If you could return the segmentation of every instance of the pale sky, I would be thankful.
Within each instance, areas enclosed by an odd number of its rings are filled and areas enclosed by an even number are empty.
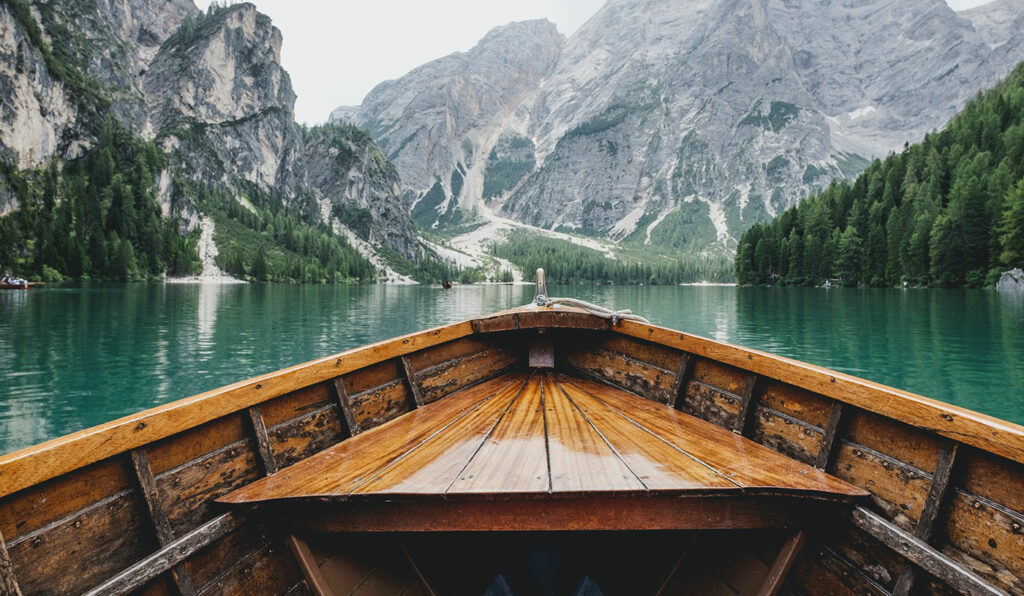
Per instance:
[[[513,2],[480,0],[249,0],[270,17],[283,34],[282,63],[291,76],[297,96],[296,117],[300,122],[313,123],[326,121],[331,110],[341,105],[359,105],[366,94],[378,83],[401,76],[421,64],[456,51],[469,50],[489,29],[513,21],[545,17],[556,23],[563,34],[570,35],[601,7],[605,0],[517,0]],[[946,0],[954,9],[960,10],[982,4],[989,0]],[[212,0],[194,0],[204,10]],[[233,0],[220,3],[235,4]]]

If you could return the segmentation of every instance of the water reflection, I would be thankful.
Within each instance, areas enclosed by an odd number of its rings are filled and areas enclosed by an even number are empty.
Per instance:
[[[522,305],[532,300],[533,286],[466,286],[445,290],[416,286],[342,286],[94,284],[71,288],[41,287],[27,292],[0,292],[0,452],[5,452],[242,379],[390,337]],[[1024,423],[1024,298],[983,291],[823,290],[794,288],[551,286],[551,295],[573,296],[615,308],[630,308],[658,324],[773,352],[858,375]]]

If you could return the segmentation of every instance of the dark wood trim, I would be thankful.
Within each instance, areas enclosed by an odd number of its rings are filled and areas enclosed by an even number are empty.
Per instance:
[[[408,357],[403,355],[400,359],[404,375],[415,404],[417,408],[422,407],[424,403],[420,387],[415,380],[414,371]]]
[[[959,449],[959,443],[952,441],[946,441],[942,446],[938,458],[931,485],[919,520],[914,533],[915,537],[931,544],[935,526],[949,502],[949,489],[952,476],[957,464]],[[892,592],[893,596],[906,596],[911,593],[917,578],[916,568],[908,565],[901,573]]]
[[[150,519],[155,529],[158,541],[162,546],[173,539],[173,534],[165,513],[160,506],[158,489],[149,463],[148,456],[143,449],[132,449],[130,453],[131,462],[137,480],[140,486],[143,499]]]
[[[158,543],[162,547],[174,540],[174,536],[166,514],[160,504],[158,489],[145,449],[132,449],[130,453],[131,462],[150,521],[155,530]],[[171,572],[174,582],[183,596],[191,596],[197,592],[189,574],[182,564],[172,566]]]
[[[952,441],[948,441],[941,447],[929,492],[920,518],[915,530],[915,536],[926,541],[930,541],[934,533],[935,524],[948,504],[947,496],[949,492],[950,482],[957,463],[959,451],[959,443]]]
[[[840,426],[842,422],[844,406],[842,402],[836,401],[833,404],[829,414],[821,446],[816,460],[815,467],[824,471],[828,471],[840,442],[838,439],[839,435]]]
[[[971,595],[1004,596],[1003,592],[958,563],[915,536],[903,530],[879,515],[862,507],[855,507],[852,511],[850,517],[855,526],[866,532],[897,553],[962,593]]]
[[[328,581],[321,572],[312,551],[304,540],[294,535],[289,535],[285,541],[299,566],[310,590],[316,596],[335,596]]]
[[[748,436],[751,423],[753,419],[753,414],[756,409],[758,394],[762,388],[764,383],[763,377],[756,374],[749,374],[741,399],[741,406],[732,430],[737,433],[743,436]]]
[[[788,537],[779,552],[767,576],[757,592],[758,596],[775,596],[780,590],[793,564],[800,553],[805,541],[805,534],[804,530],[799,530]]]
[[[686,390],[686,386],[692,377],[696,358],[690,353],[684,352],[678,369],[676,373],[676,378],[672,387],[672,394],[675,400],[672,406],[678,409]]]
[[[0,533],[0,594],[15,596],[21,596],[21,592],[16,579],[13,563],[10,558],[2,533]]]
[[[281,503],[264,503],[255,513],[284,521],[297,532],[423,532],[446,531],[524,531],[750,529],[778,528],[815,522],[829,512],[834,512],[838,504],[799,499],[758,496],[697,496],[689,498],[672,495],[643,495],[627,497],[593,497],[554,499],[539,498],[446,500],[424,499],[382,499],[369,501]]]
[[[85,596],[116,595],[128,594],[188,559],[198,551],[239,528],[243,521],[230,513],[215,518],[183,536],[166,544],[158,551],[144,558],[87,592]]]
[[[343,379],[339,376],[331,381],[328,386],[332,396],[340,411],[349,436],[354,436],[360,433],[361,429],[358,424],[354,416],[350,403],[347,391],[344,385]]]
[[[277,467],[272,448],[270,444],[269,437],[261,411],[259,406],[253,406],[248,409],[248,416],[253,430],[254,436],[257,446],[257,450],[265,475],[270,475],[277,472]]]

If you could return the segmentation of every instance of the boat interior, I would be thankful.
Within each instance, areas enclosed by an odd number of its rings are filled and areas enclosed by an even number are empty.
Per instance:
[[[617,320],[569,308],[526,308],[404,336],[251,379],[0,457],[0,592],[118,594],[904,594],[917,593],[1024,594],[1024,428],[822,368],[630,320]]]

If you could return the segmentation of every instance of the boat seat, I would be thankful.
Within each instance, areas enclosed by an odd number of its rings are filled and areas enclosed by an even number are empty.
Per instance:
[[[604,384],[548,370],[533,370],[498,377],[417,409],[219,498],[220,503],[269,515],[299,531],[338,532],[392,531],[605,530],[772,528],[801,525],[867,496],[865,491],[712,423]]]

